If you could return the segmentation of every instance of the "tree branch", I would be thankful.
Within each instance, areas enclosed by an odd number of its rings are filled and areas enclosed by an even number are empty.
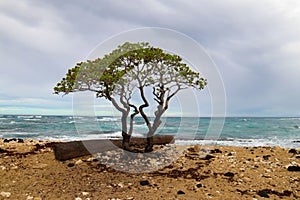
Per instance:
[[[150,121],[149,119],[145,113],[143,109],[149,106],[149,104],[145,96],[143,86],[141,86],[139,87],[140,93],[140,94],[144,103],[145,104],[140,105],[139,107],[139,111],[144,119],[150,131],[151,127]]]

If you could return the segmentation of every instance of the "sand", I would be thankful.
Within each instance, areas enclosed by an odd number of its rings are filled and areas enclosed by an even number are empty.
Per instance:
[[[62,162],[55,160],[52,148],[51,141],[43,141],[27,140],[22,143],[12,141],[4,143],[3,138],[0,142],[0,199],[22,199],[26,200],[51,199],[71,199],[75,200],[114,199],[138,199],[251,199],[300,199],[300,174],[297,170],[300,162],[300,149],[293,150],[276,147],[229,147],[221,146],[215,147],[201,146],[179,147],[179,149],[185,149],[178,159],[164,168],[154,172],[136,174],[121,172],[98,162],[93,156],[87,156]]]

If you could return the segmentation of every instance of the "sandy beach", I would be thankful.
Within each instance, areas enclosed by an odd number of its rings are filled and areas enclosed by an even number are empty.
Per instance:
[[[96,199],[120,199],[125,200],[138,199],[262,199],[266,198],[273,199],[300,199],[300,174],[299,170],[300,158],[300,149],[287,149],[276,147],[254,147],[200,146],[178,147],[181,149],[185,149],[178,159],[158,171],[147,173],[125,173],[104,165],[90,155],[65,161],[59,161],[55,160],[51,141],[21,140],[11,141],[0,139],[0,199],[22,199],[26,200],[55,199],[91,200]]]

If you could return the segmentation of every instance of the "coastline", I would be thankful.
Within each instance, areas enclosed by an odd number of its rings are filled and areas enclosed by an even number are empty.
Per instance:
[[[180,149],[185,149],[178,158],[164,168],[150,173],[125,173],[99,163],[93,156],[86,156],[69,160],[63,162],[55,160],[52,147],[52,141],[42,141],[27,139],[23,141],[10,141],[4,143],[4,139],[0,139],[0,199],[83,199],[170,199],[259,199],[265,197],[273,199],[293,199],[300,198],[300,171],[290,171],[288,166],[299,166],[300,160],[300,149],[292,149],[276,147],[244,147],[222,146],[176,146]]]

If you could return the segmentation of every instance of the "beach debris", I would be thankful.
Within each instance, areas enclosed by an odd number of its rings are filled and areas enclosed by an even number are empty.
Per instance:
[[[144,186],[149,185],[150,185],[150,182],[147,180],[142,180],[141,182],[140,180],[140,185]]]
[[[300,166],[296,165],[290,165],[292,166],[288,166],[287,170],[290,171],[300,171]]]
[[[181,195],[185,194],[185,192],[181,190],[177,191],[178,196],[179,195]]]
[[[68,163],[68,165],[66,166],[70,167],[74,167],[76,165],[73,163]]]
[[[10,192],[4,192],[3,190],[0,194],[2,197],[8,198],[12,195],[11,194]]]
[[[260,190],[262,191],[258,191],[257,193],[260,197],[269,198],[270,196],[268,194],[265,190]]]
[[[117,149],[122,147],[122,141],[120,140],[102,140],[98,139],[100,140],[94,140],[76,141],[57,143],[53,144],[53,148],[55,157],[56,160],[63,161],[78,157],[89,155],[97,153],[101,153],[106,152],[106,155],[107,153],[109,157],[114,157],[113,153],[109,152],[109,151]],[[153,137],[153,144],[156,145],[165,145],[175,143],[174,136],[168,135],[156,135],[154,136]],[[131,145],[145,145],[147,142],[146,138],[133,137],[130,140]]]

